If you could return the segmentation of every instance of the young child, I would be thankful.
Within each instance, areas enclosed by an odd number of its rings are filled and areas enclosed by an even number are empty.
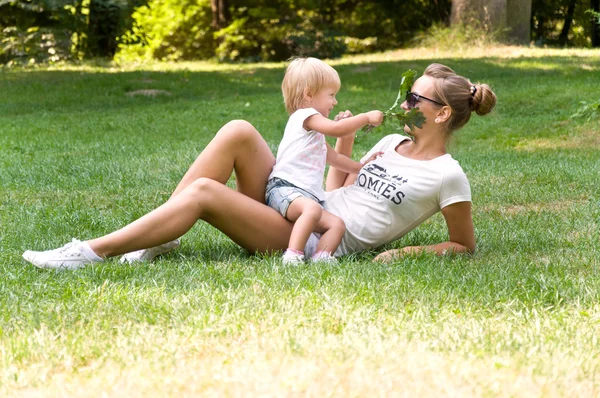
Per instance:
[[[324,210],[321,205],[325,197],[322,187],[326,163],[348,173],[358,173],[363,164],[338,154],[325,140],[324,136],[341,137],[352,134],[365,125],[380,125],[384,115],[379,111],[372,111],[334,121],[327,118],[337,102],[335,97],[341,85],[338,74],[333,68],[322,61],[314,58],[297,58],[288,65],[282,84],[282,90],[286,109],[290,116],[284,132],[284,136],[278,148],[276,163],[270,176],[266,190],[266,203],[294,223],[288,247],[283,256],[283,263],[288,264],[299,264],[304,262],[304,249],[309,237],[313,231],[321,234],[315,253],[312,257],[312,261],[337,262],[333,256],[345,232],[345,224],[340,218]]]

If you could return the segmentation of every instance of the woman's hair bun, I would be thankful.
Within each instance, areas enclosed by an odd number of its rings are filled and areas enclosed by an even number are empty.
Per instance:
[[[476,112],[480,116],[486,115],[492,111],[496,103],[496,95],[487,84],[481,84],[477,83],[473,85],[475,87],[475,91],[472,99],[471,110]]]

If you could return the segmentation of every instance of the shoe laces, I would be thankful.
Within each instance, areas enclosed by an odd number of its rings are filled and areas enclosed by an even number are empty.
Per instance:
[[[71,242],[58,249],[58,253],[64,254],[70,256],[70,257],[77,256],[77,253],[76,253],[70,250],[74,248],[82,242],[74,238],[73,238]]]

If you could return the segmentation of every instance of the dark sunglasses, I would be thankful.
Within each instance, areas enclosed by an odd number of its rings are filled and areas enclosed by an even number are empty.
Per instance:
[[[412,92],[407,92],[406,97],[406,101],[409,109],[415,108],[420,100],[426,100],[441,106],[445,106],[445,104],[443,104],[437,101],[431,99]]]

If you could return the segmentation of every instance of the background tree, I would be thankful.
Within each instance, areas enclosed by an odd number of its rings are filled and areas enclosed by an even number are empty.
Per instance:
[[[0,0],[0,62],[16,61],[31,62],[68,60],[97,57],[112,58],[117,47],[116,39],[131,25],[131,13],[143,0]]]
[[[117,46],[117,38],[121,33],[121,27],[123,19],[121,15],[123,7],[124,9],[126,4],[121,4],[116,0],[89,0],[89,14],[87,26],[87,55],[90,57],[101,57],[112,58],[116,52]]]
[[[506,28],[507,4],[507,0],[453,0],[451,8],[451,24],[455,25],[474,24],[478,24],[486,30],[490,32],[502,30]]]
[[[592,10],[595,14],[592,15],[591,28],[591,39],[592,47],[600,47],[600,0],[590,0],[591,12]]]
[[[532,40],[537,44],[554,45],[558,45],[562,46],[566,45],[586,47],[592,46],[592,31],[593,27],[590,19],[590,15],[586,13],[590,6],[589,0],[575,0],[574,6],[571,0],[533,0],[532,7]]]
[[[412,0],[374,0],[370,1],[350,0],[0,0],[0,61],[25,63],[103,57],[110,59],[117,53],[120,58],[132,57],[174,60],[215,58],[222,61],[256,61],[283,60],[293,55],[310,55],[326,58],[338,57],[344,54],[364,53],[409,46],[429,31],[440,32],[450,24],[467,29],[468,34],[478,35],[487,42],[502,35],[510,42],[545,45],[598,46],[600,41],[597,24],[592,24],[589,8],[597,10],[600,0]]]
[[[221,29],[229,24],[230,16],[228,1],[226,0],[211,0],[212,22],[211,24],[214,29]]]
[[[507,0],[507,11],[506,15],[507,21],[507,37],[510,42],[527,45],[531,40],[531,26],[532,4],[532,0]]]
[[[477,25],[487,32],[501,37],[505,37],[508,41],[520,44],[529,44],[531,35],[530,33],[532,0],[452,0],[451,24],[456,25]]]
[[[564,20],[563,27],[559,36],[559,45],[564,46],[567,44],[568,36],[573,20],[575,9],[577,2],[576,0],[569,0],[567,7],[567,11],[566,11]]]

